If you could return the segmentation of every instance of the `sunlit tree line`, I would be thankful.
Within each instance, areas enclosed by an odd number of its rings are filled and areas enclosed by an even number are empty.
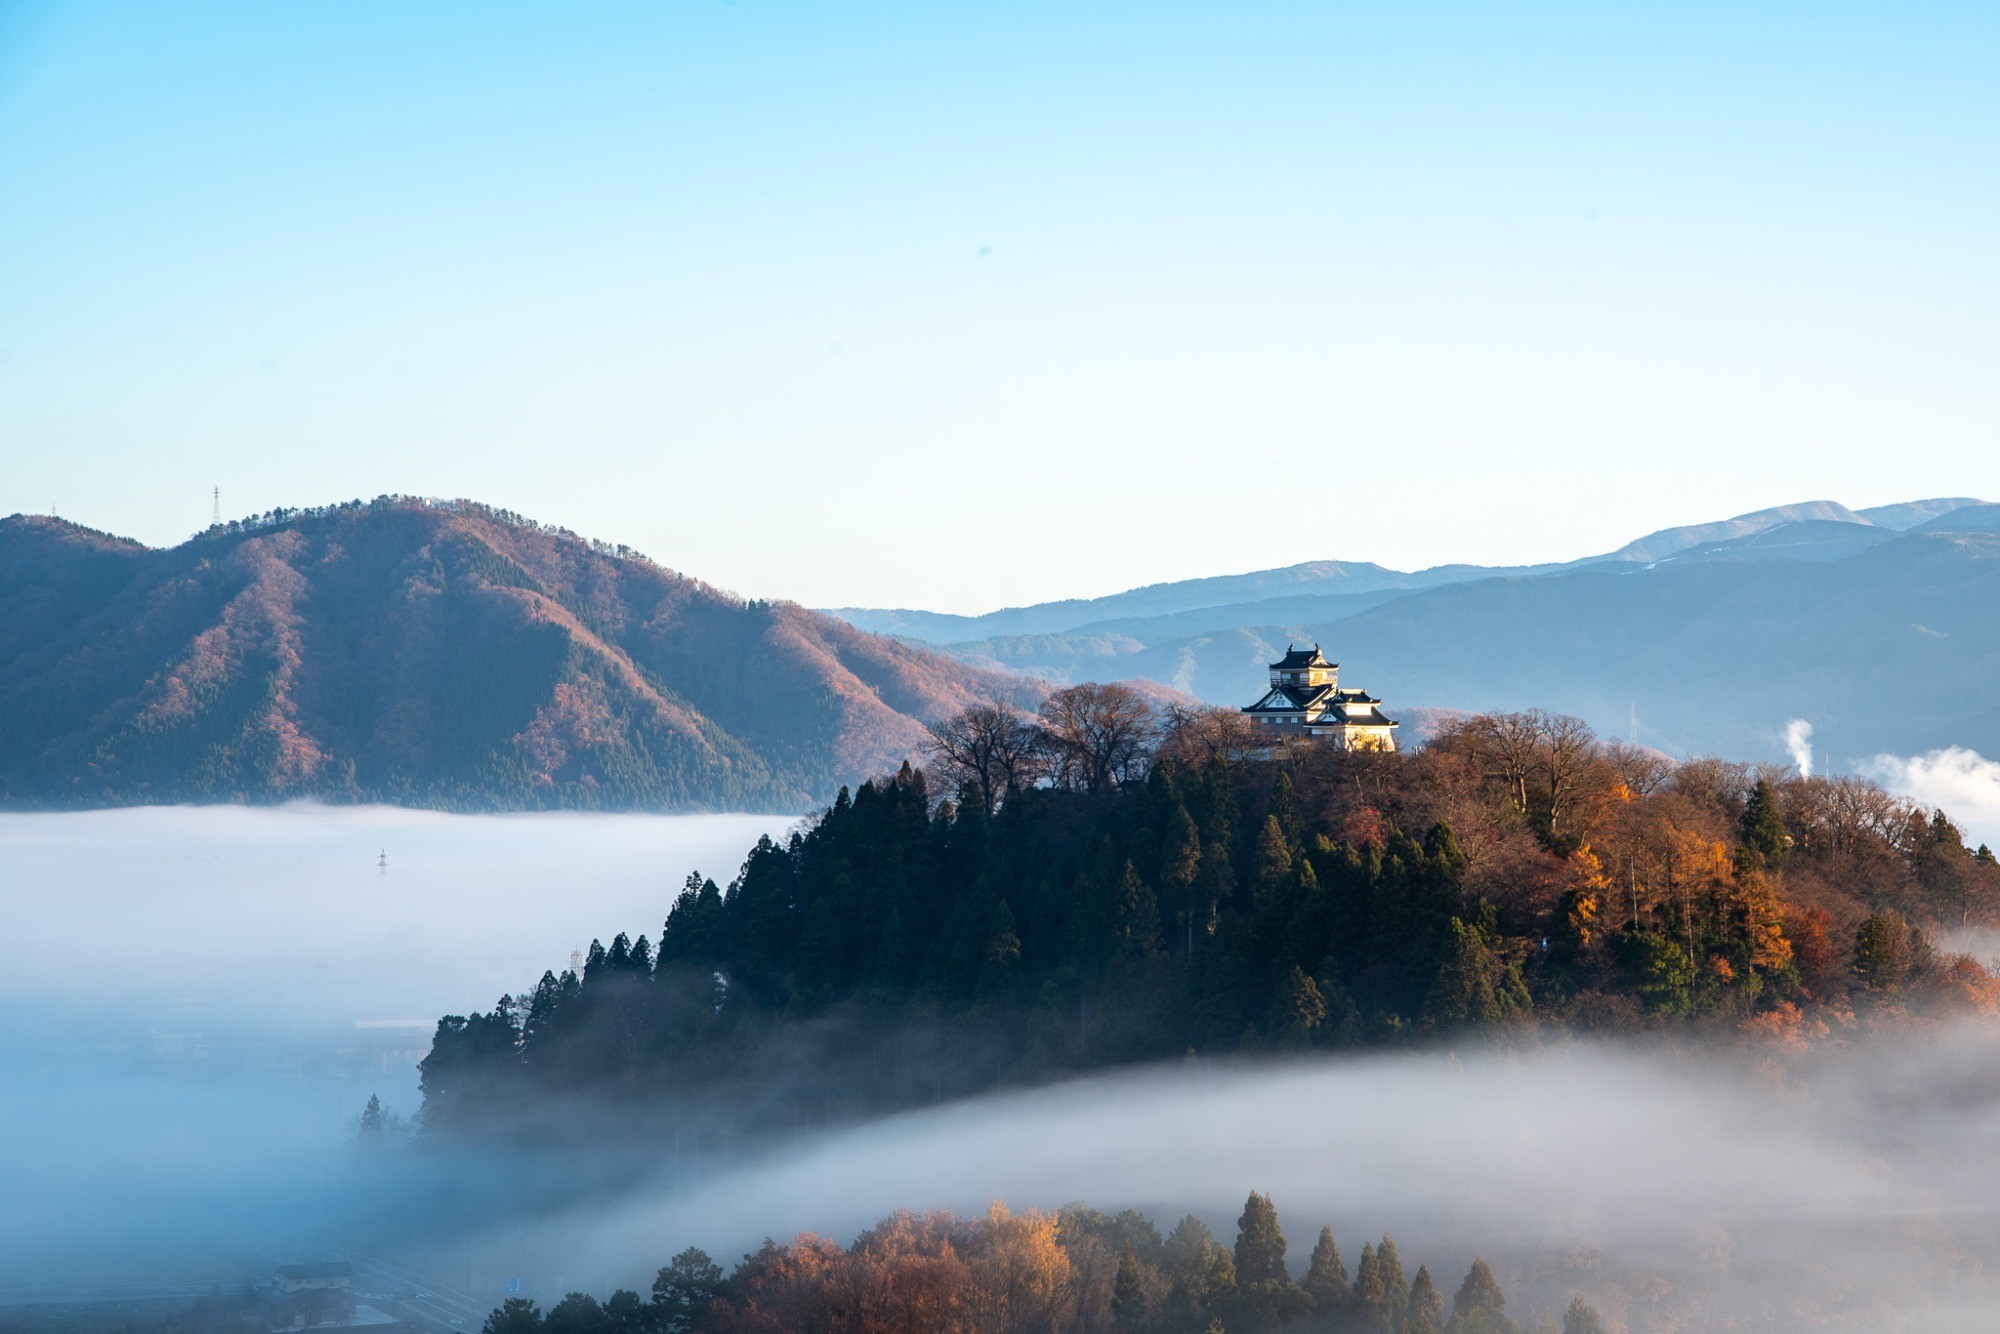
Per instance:
[[[1351,1275],[1331,1229],[1323,1227],[1302,1267],[1295,1264],[1270,1196],[1253,1192],[1243,1206],[1233,1247],[1224,1245],[1198,1217],[1186,1215],[1165,1235],[1138,1210],[1109,1214],[1079,1203],[1051,1214],[992,1205],[983,1216],[897,1212],[844,1247],[808,1232],[783,1243],[768,1241],[728,1275],[698,1248],[684,1251],[659,1271],[649,1299],[623,1289],[602,1303],[588,1294],[571,1292],[545,1312],[529,1298],[510,1299],[487,1319],[483,1334],[787,1334],[805,1329],[827,1334],[1193,1334],[1284,1330],[1307,1334],[1605,1334],[1605,1321],[1582,1297],[1573,1295],[1559,1320],[1545,1309],[1520,1323],[1487,1261],[1476,1259],[1448,1298],[1425,1265],[1409,1275],[1390,1235],[1364,1245]]]

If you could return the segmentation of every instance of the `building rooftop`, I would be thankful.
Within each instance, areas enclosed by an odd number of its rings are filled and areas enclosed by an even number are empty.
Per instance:
[[[1297,648],[1289,645],[1285,656],[1277,662],[1270,664],[1270,670],[1297,670],[1312,667],[1324,667],[1331,668],[1337,665],[1323,658],[1319,645],[1315,644],[1308,650]]]

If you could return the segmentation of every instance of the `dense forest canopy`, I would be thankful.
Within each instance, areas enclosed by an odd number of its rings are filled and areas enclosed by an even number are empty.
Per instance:
[[[2000,986],[1980,963],[1948,947],[1951,931],[1995,920],[2000,869],[1988,848],[1968,849],[1951,821],[1852,777],[1810,778],[1711,760],[1674,764],[1654,752],[1595,737],[1577,720],[1539,713],[1470,718],[1413,753],[1359,753],[1308,743],[1255,748],[1235,713],[1154,709],[1118,686],[1064,691],[1037,719],[976,711],[936,727],[929,772],[911,767],[840,797],[783,842],[761,839],[728,887],[692,875],[657,939],[592,944],[587,962],[483,1013],[443,1019],[422,1069],[426,1121],[436,1134],[499,1128],[563,1097],[615,1099],[627,1106],[741,1106],[736,1124],[826,1119],[1122,1063],[1225,1053],[1327,1050],[1470,1033],[1621,1032],[1681,1025],[1801,1041],[2000,1003]]]

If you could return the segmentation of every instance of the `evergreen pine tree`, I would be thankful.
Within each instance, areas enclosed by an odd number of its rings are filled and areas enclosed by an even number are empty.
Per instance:
[[[1768,781],[1759,778],[1750,795],[1740,825],[1740,838],[1744,847],[1755,853],[1768,864],[1781,858],[1790,842],[1774,791]]]
[[[1255,851],[1259,894],[1280,893],[1291,877],[1292,859],[1290,844],[1276,816],[1267,816],[1259,834]]]
[[[1160,875],[1169,897],[1168,907],[1176,927],[1177,939],[1172,943],[1174,952],[1191,956],[1194,926],[1195,885],[1201,869],[1202,850],[1199,832],[1185,806],[1177,806],[1168,821],[1168,832],[1163,844]]]
[[[383,1112],[378,1096],[372,1093],[360,1116],[356,1134],[359,1145],[364,1150],[376,1150],[384,1146],[386,1135]]]
[[[1273,1203],[1268,1195],[1251,1192],[1239,1220],[1239,1234],[1234,1251],[1236,1281],[1240,1285],[1280,1281],[1288,1278],[1285,1260],[1287,1244],[1280,1228]]]
[[[609,1334],[609,1323],[602,1308],[594,1297],[587,1293],[570,1292],[544,1315],[541,1327],[545,1334]]]
[[[662,1334],[691,1334],[701,1323],[715,1299],[721,1295],[726,1285],[722,1269],[701,1249],[690,1247],[673,1257],[668,1265],[659,1270],[652,1286],[652,1306],[655,1316],[655,1327]]]
[[[1347,1310],[1353,1295],[1344,1261],[1330,1227],[1322,1227],[1311,1255],[1303,1286],[1314,1301],[1316,1311],[1323,1317],[1341,1314]]]
[[[1314,980],[1295,964],[1279,986],[1273,999],[1271,1025],[1273,1036],[1286,1045],[1299,1046],[1308,1045],[1327,1020],[1328,1008],[1324,997]]]
[[[1277,822],[1287,842],[1296,847],[1303,837],[1304,821],[1296,797],[1290,771],[1281,769],[1274,781],[1269,811]]]
[[[543,1318],[538,1306],[533,1301],[523,1298],[509,1298],[487,1316],[482,1326],[482,1334],[539,1334],[543,1327]]]
[[[1365,1243],[1358,1261],[1353,1289],[1352,1308],[1360,1328],[1370,1334],[1389,1334],[1394,1329],[1392,1309],[1381,1265],[1373,1243]]]
[[[1129,957],[1148,957],[1159,952],[1161,947],[1159,906],[1153,890],[1140,876],[1132,861],[1126,860],[1114,904],[1113,928],[1119,953]]]
[[[1400,1321],[1408,1306],[1411,1289],[1402,1267],[1393,1238],[1385,1233],[1377,1248],[1377,1259],[1389,1317],[1392,1323]]]
[[[1113,1308],[1120,1325],[1126,1329],[1136,1329],[1146,1322],[1146,1300],[1141,1271],[1133,1246],[1128,1242],[1123,1248],[1115,1275],[1113,1295]]]
[[[1866,918],[1857,930],[1853,961],[1854,972],[1871,991],[1894,992],[1902,982],[1909,958],[1909,930],[1903,920],[1894,913],[1875,913]]]
[[[1445,1326],[1445,1310],[1443,1298],[1436,1288],[1427,1267],[1421,1265],[1410,1287],[1406,1313],[1400,1325],[1401,1334],[1442,1334]]]
[[[1425,1017],[1443,1028],[1478,1028],[1498,1023],[1502,1010],[1492,982],[1497,965],[1479,929],[1454,916],[1447,925],[1447,952],[1434,980],[1424,1006]]]
[[[1564,1315],[1561,1334],[1607,1334],[1607,1328],[1600,1314],[1579,1295],[1574,1295]]]
[[[1475,1259],[1454,1298],[1451,1329],[1469,1334],[1511,1334],[1515,1327],[1506,1315],[1506,1299],[1489,1266],[1483,1259]]]
[[[977,993],[982,1000],[999,1001],[1011,994],[1021,954],[1021,945],[1012,911],[1007,902],[1003,899],[996,907],[989,921],[977,984]]]

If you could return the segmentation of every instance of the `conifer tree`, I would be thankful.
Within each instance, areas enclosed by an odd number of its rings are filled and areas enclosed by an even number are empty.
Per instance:
[[[668,1265],[659,1270],[652,1286],[652,1308],[657,1329],[663,1334],[690,1334],[699,1327],[710,1306],[723,1292],[726,1286],[723,1271],[706,1252],[690,1246],[673,1257]]]
[[[1393,1238],[1385,1233],[1377,1248],[1377,1259],[1389,1317],[1392,1323],[1400,1321],[1408,1306],[1411,1289],[1401,1264]]]
[[[1303,837],[1304,821],[1297,801],[1291,773],[1281,768],[1273,784],[1269,813],[1277,822],[1289,845],[1297,846]]]
[[[1239,1220],[1239,1233],[1234,1252],[1236,1280],[1239,1285],[1280,1281],[1288,1279],[1285,1258],[1287,1244],[1280,1228],[1273,1203],[1268,1195],[1251,1192]]]
[[[1011,991],[1016,969],[1021,957],[1021,945],[1012,911],[1007,902],[1003,899],[996,907],[988,923],[977,988],[981,999],[1002,999]]]
[[[1120,1325],[1127,1330],[1137,1329],[1145,1323],[1147,1314],[1145,1293],[1141,1271],[1133,1246],[1129,1241],[1123,1248],[1115,1275],[1113,1295],[1113,1308]]]
[[[1454,1298],[1450,1329],[1456,1334],[1512,1334],[1516,1326],[1506,1317],[1506,1299],[1489,1266],[1483,1259],[1475,1259]]]
[[[1436,1288],[1427,1267],[1421,1265],[1410,1287],[1407,1310],[1400,1326],[1401,1334],[1443,1334],[1445,1323],[1445,1310],[1443,1298]]]
[[[1909,955],[1909,930],[1903,920],[1894,913],[1875,913],[1866,918],[1857,930],[1853,962],[1854,972],[1871,991],[1894,992],[1902,982]]]
[[[545,1334],[609,1334],[609,1323],[602,1308],[594,1297],[587,1293],[570,1292],[544,1315],[541,1327]]]
[[[1129,957],[1148,957],[1159,952],[1161,947],[1159,910],[1157,899],[1152,889],[1139,875],[1132,861],[1126,860],[1114,908],[1114,932],[1119,953]]]
[[[1259,893],[1268,895],[1280,891],[1290,878],[1293,862],[1289,841],[1275,815],[1269,815],[1260,830],[1255,851]]]
[[[1574,1294],[1563,1318],[1562,1334],[1607,1334],[1606,1326],[1600,1314],[1579,1295]]]
[[[1176,951],[1188,957],[1192,953],[1195,885],[1201,870],[1202,849],[1199,831],[1184,805],[1176,806],[1170,818],[1161,858],[1161,879],[1167,890],[1178,937],[1174,943]]]
[[[1742,844],[1769,865],[1782,857],[1790,841],[1774,790],[1768,781],[1759,778],[1752,790],[1740,824],[1740,837]]]
[[[386,1136],[383,1111],[378,1096],[372,1093],[360,1116],[357,1131],[358,1144],[365,1150],[375,1150],[383,1147]]]
[[[533,1301],[523,1298],[509,1298],[487,1316],[482,1326],[482,1334],[539,1334],[543,1327],[543,1318],[540,1309]]]
[[[1497,966],[1480,930],[1455,917],[1448,924],[1447,954],[1434,980],[1424,1006],[1426,1017],[1443,1028],[1485,1028],[1498,1022],[1502,1008],[1492,982]]]
[[[1316,1311],[1323,1317],[1345,1313],[1351,1301],[1353,1294],[1345,1264],[1331,1228],[1323,1226],[1312,1252],[1303,1286],[1314,1302]]]
[[[1371,1334],[1389,1334],[1394,1329],[1392,1308],[1380,1261],[1373,1243],[1365,1243],[1358,1261],[1353,1291],[1352,1307],[1361,1329]]]

